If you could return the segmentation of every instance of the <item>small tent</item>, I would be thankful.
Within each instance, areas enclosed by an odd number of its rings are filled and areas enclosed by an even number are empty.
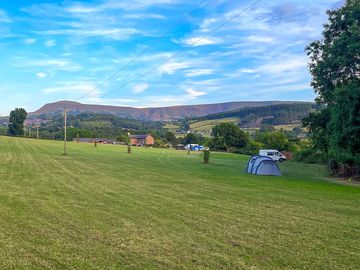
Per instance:
[[[251,173],[255,174],[255,172],[257,168],[261,161],[266,160],[273,160],[269,157],[265,156],[259,156],[261,155],[257,156],[253,162],[251,169]]]
[[[255,155],[251,157],[248,162],[247,167],[247,173],[251,173],[253,164],[254,164],[255,160],[259,157],[260,157],[259,155]]]
[[[260,175],[266,175],[281,176],[281,173],[279,168],[276,162],[270,158],[265,156],[255,156],[251,157],[248,163],[248,165],[247,172],[250,173]]]
[[[261,175],[266,175],[281,176],[281,173],[276,161],[272,160],[262,160],[258,165],[254,173],[254,174]]]

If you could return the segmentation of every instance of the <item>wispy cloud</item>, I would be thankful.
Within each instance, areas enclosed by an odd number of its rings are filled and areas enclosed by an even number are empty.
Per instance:
[[[132,88],[134,93],[136,93],[136,94],[144,92],[145,90],[149,88],[149,85],[146,83],[137,83],[139,84],[135,84]]]
[[[187,89],[186,90],[186,91],[188,95],[189,98],[196,98],[207,94],[207,92],[203,91],[197,91],[191,88]]]
[[[190,69],[192,70],[187,70],[186,72],[186,76],[189,77],[195,77],[209,75],[213,73],[214,71],[211,69]]]
[[[36,39],[32,38],[28,38],[24,40],[24,43],[27,44],[34,44],[36,41]]]
[[[24,102],[26,97],[33,106],[57,99],[77,99],[102,82],[106,81],[96,92],[83,98],[83,102],[138,106],[158,106],[203,103],[235,100],[280,99],[313,99],[314,95],[309,85],[310,77],[307,68],[307,58],[303,49],[308,43],[320,37],[326,17],[325,10],[340,5],[339,0],[263,1],[202,39],[207,33],[244,9],[250,3],[246,1],[208,1],[206,5],[196,7],[199,2],[174,0],[137,0],[133,1],[117,0],[70,1],[16,1],[16,9],[4,2],[0,11],[0,51],[3,83],[14,86],[14,91],[21,95]],[[106,80],[150,45],[152,46],[143,55],[120,71],[112,80]],[[179,19],[190,10],[194,10],[179,23]],[[162,38],[163,33],[173,25],[173,29]],[[100,97],[107,92],[113,93],[104,99]],[[11,106],[18,106],[15,98]],[[0,102],[1,106],[9,105]],[[152,69],[162,63],[158,68]]]
[[[15,64],[14,62],[14,66],[20,68],[27,68],[32,67],[36,68],[41,67],[48,68],[52,70],[74,71],[82,70],[82,66],[78,65],[71,61],[66,59],[19,59]]]
[[[183,41],[184,44],[190,46],[202,46],[219,44],[221,43],[221,39],[219,38],[206,37],[198,36],[200,37],[196,37],[188,38],[184,40]]]
[[[91,82],[75,81],[66,81],[64,82],[57,82],[55,86],[46,88],[44,88],[41,92],[48,95],[61,94],[65,94],[70,96],[71,98],[78,97],[81,95],[85,94],[90,98],[98,98],[101,93],[96,87],[96,84]]]
[[[49,75],[43,72],[39,72],[35,74],[37,75],[36,76],[41,79],[43,79],[47,77]]]
[[[0,23],[11,23],[12,21],[8,15],[7,15],[5,11],[1,10],[0,11]]]

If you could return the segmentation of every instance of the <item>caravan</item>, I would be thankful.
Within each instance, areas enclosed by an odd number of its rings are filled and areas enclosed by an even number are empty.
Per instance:
[[[286,156],[285,156],[277,150],[260,150],[259,153],[260,156],[265,156],[271,158],[272,160],[281,162],[286,161]]]

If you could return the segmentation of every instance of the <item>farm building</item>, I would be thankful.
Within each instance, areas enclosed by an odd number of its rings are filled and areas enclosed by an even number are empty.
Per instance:
[[[141,146],[144,145],[154,145],[154,138],[149,134],[145,134],[143,135],[130,135],[130,144],[133,145]]]

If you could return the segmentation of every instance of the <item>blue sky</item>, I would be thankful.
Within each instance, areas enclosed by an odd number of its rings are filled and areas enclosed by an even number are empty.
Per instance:
[[[0,54],[1,58],[0,87],[0,115],[7,115],[14,107],[23,107],[29,111],[35,110],[46,103],[61,100],[71,100],[86,103],[142,107],[258,100],[314,100],[314,94],[309,85],[310,77],[307,68],[307,59],[304,49],[307,44],[321,36],[322,25],[326,20],[325,10],[338,7],[344,2],[339,0],[263,1],[207,37],[192,45],[208,32],[250,5],[254,1],[210,0],[198,6],[203,1],[156,0],[36,1],[32,0],[24,1],[2,0],[0,4]],[[164,34],[172,26],[172,30],[136,61],[130,65],[111,80],[105,80]],[[151,68],[164,62],[164,64],[143,76]],[[183,50],[180,54],[168,61],[178,50]],[[191,14],[178,21],[191,10]]]

